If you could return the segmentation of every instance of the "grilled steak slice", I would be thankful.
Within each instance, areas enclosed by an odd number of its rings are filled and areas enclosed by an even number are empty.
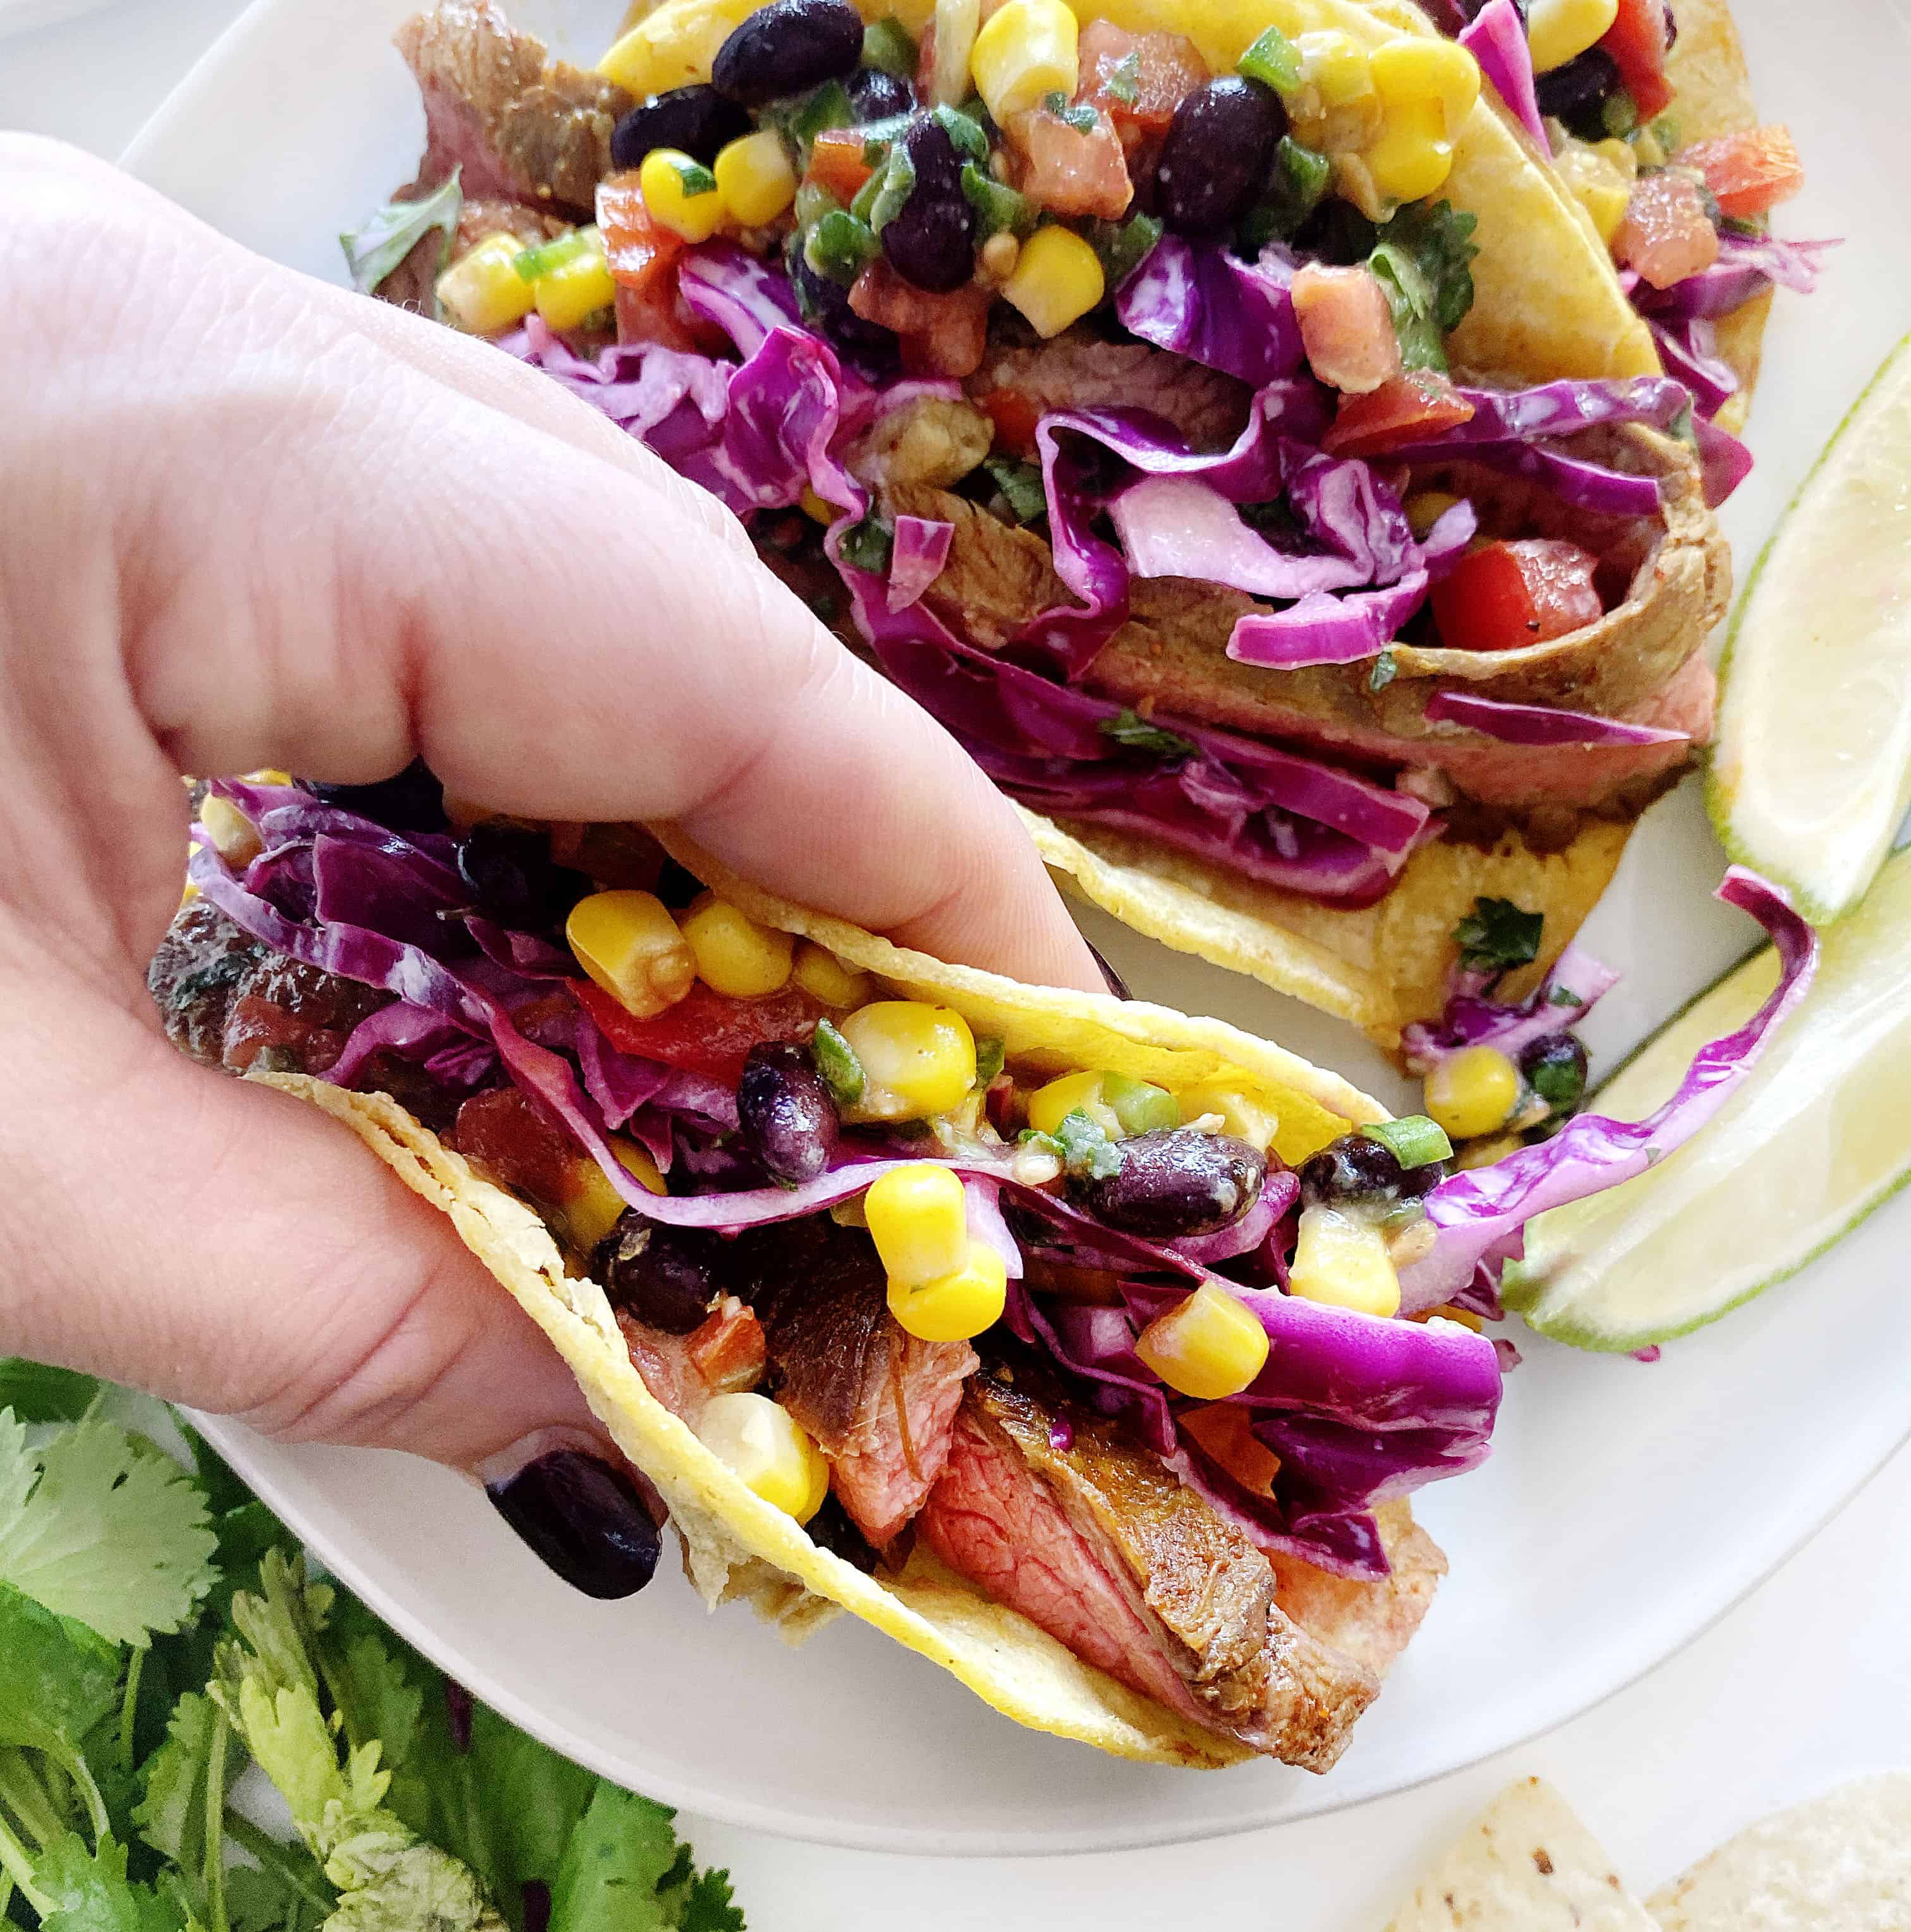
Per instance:
[[[1061,1415],[1023,1388],[984,1374],[966,1392],[945,1471],[918,1520],[920,1531],[941,1560],[1039,1624],[1087,1661],[1172,1708],[1282,1761],[1318,1771],[1332,1766],[1379,1684],[1372,1671],[1303,1631],[1276,1603],[1276,1576],[1268,1558],[1114,1424],[1070,1411],[1068,1434],[1054,1429]]]
[[[818,1215],[746,1232],[722,1245],[719,1279],[752,1307],[762,1323],[779,1400],[818,1442],[832,1464],[832,1487],[862,1534],[878,1549],[886,1546],[915,1516],[945,1464],[963,1383],[977,1364],[967,1342],[926,1343],[908,1335],[889,1312],[882,1267],[867,1234]]]
[[[206,899],[194,898],[178,910],[148,966],[147,982],[169,1038],[177,1048],[204,1066],[220,1067],[229,1012],[235,998],[265,957],[265,949]]]
[[[418,81],[425,111],[428,140],[419,184],[436,186],[459,167],[465,196],[536,204],[556,202],[586,215],[594,204],[596,184],[610,169],[610,136],[616,121],[632,104],[623,89],[599,76],[550,59],[541,40],[511,28],[493,0],[447,0],[400,27],[395,42]]]

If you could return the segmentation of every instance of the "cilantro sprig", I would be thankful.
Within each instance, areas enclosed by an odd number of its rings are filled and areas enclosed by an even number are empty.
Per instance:
[[[1526,910],[1507,899],[1484,896],[1476,898],[1474,912],[1459,922],[1453,936],[1460,948],[1460,965],[1466,971],[1498,974],[1530,962],[1538,956],[1544,927],[1544,914]]]

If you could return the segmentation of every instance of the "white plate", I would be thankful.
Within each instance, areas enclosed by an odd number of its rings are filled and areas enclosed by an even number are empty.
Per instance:
[[[794,1657],[740,1608],[711,1619],[674,1575],[626,1604],[590,1605],[548,1577],[496,1522],[481,1496],[442,1471],[359,1452],[278,1448],[213,1424],[232,1460],[346,1580],[472,1690],[559,1748],[624,1783],[720,1819],[824,1841],[921,1852],[1110,1849],[1222,1834],[1348,1804],[1435,1777],[1564,1722],[1693,1637],[1803,1540],[1911,1431],[1911,1297],[1905,1294],[1910,1196],[1813,1270],[1650,1366],[1585,1357],[1522,1336],[1527,1364],[1510,1379],[1496,1456],[1481,1472],[1425,1493],[1420,1513],[1454,1563],[1431,1615],[1340,1768],[1323,1779],[1263,1763],[1209,1777],[1126,1765],[1010,1726],[946,1676],[859,1624],[839,1622]],[[1766,112],[1794,125],[1813,184],[1782,219],[1790,235],[1846,235],[1814,301],[1780,297],[1754,429],[1760,467],[1728,518],[1742,568],[1795,480],[1911,313],[1898,166],[1911,37],[1875,0],[1823,0],[1808,22],[1774,0],[1741,0]],[[340,280],[334,237],[412,173],[422,130],[414,91],[388,41],[409,0],[260,0],[134,142],[128,164],[230,235],[291,265]],[[1689,787],[1652,814],[1586,938],[1629,977],[1598,1016],[1597,1046],[1623,1047],[1749,945],[1752,928],[1705,898],[1721,866]],[[1142,994],[1256,1027],[1386,1091],[1388,1074],[1346,1031],[1254,987],[1154,947],[1096,918],[1090,929]],[[608,34],[617,0],[518,0],[520,17],[586,60]]]

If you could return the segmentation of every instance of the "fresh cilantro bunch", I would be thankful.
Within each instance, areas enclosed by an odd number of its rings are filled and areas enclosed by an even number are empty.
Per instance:
[[[665,1808],[614,1787],[546,1749],[471,1699],[338,1586],[309,1576],[298,1544],[197,1436],[160,1408],[68,1372],[0,1359],[0,1912],[12,1925],[76,1932],[743,1932],[725,1873],[697,1870]],[[233,1798],[239,1780],[254,1766],[279,1791],[295,1835],[267,1830]]]

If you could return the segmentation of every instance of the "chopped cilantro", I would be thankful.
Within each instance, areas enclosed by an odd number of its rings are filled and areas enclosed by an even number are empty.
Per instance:
[[[890,566],[894,540],[892,527],[872,508],[862,519],[845,531],[838,544],[838,553],[843,561],[857,568],[886,577]]]
[[[1042,474],[1038,465],[998,456],[986,459],[982,467],[994,483],[1018,523],[1029,524],[1046,514],[1047,504]]]
[[[1394,680],[1398,672],[1397,662],[1391,649],[1383,649],[1376,658],[1367,681],[1367,688],[1370,693],[1378,694]]]
[[[1411,203],[1382,226],[1367,264],[1388,294],[1406,368],[1446,370],[1444,338],[1463,320],[1472,306],[1474,290],[1469,265],[1478,250],[1470,238],[1478,222],[1473,213],[1460,212],[1444,202]]]
[[[1140,74],[1140,57],[1138,50],[1132,49],[1118,62],[1103,84],[1108,94],[1127,105],[1133,106],[1138,100]]]
[[[944,104],[932,109],[932,117],[947,133],[959,157],[980,166],[987,166],[989,157],[988,139],[980,124],[969,115]]]
[[[1558,1006],[1575,1008],[1582,1006],[1585,1003],[1582,998],[1570,988],[1562,986],[1553,988],[1549,996],[1549,1003]]]
[[[1085,104],[1072,105],[1067,95],[1058,89],[1046,96],[1042,104],[1046,110],[1078,132],[1087,134],[1094,131],[1098,118],[1096,110]]]
[[[1454,929],[1454,938],[1461,948],[1460,964],[1468,971],[1499,973],[1529,963],[1538,956],[1544,916],[1539,912],[1528,912],[1505,899],[1484,896],[1476,898],[1474,913],[1462,920]]]
[[[1100,732],[1127,748],[1145,751],[1165,758],[1192,756],[1198,748],[1193,742],[1144,719],[1132,710],[1124,708],[1112,718],[1103,718],[1097,726]]]
[[[1101,1126],[1084,1112],[1078,1109],[1069,1113],[1060,1123],[1054,1136],[1066,1169],[1072,1177],[1097,1179],[1108,1179],[1119,1172],[1121,1162],[1119,1150]]]

